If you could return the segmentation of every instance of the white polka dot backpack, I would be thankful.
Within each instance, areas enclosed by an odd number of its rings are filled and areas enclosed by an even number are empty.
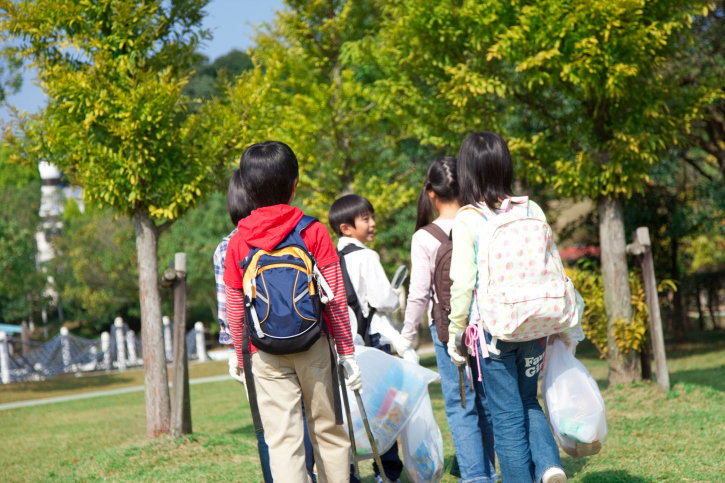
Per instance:
[[[516,197],[504,200],[496,214],[483,204],[473,208],[481,213],[481,220],[475,234],[478,268],[477,297],[478,309],[484,329],[499,340],[517,342],[533,340],[564,331],[577,324],[577,310],[574,286],[567,276],[556,247],[551,227],[545,222],[533,217],[529,205],[528,197]]]

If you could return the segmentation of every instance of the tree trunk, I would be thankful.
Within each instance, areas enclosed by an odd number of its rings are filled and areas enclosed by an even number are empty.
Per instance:
[[[698,314],[698,320],[700,331],[703,332],[706,330],[704,316],[702,308],[702,302],[701,298],[702,294],[702,290],[699,279],[696,284],[696,299]]]
[[[609,381],[611,385],[636,381],[640,380],[640,357],[634,350],[627,353],[620,353],[614,334],[614,327],[615,321],[622,319],[630,323],[633,317],[631,303],[631,295],[626,255],[626,243],[622,204],[620,199],[616,198],[600,197],[598,201],[602,275],[604,290],[604,299],[607,318],[607,341],[609,369]]]
[[[717,290],[714,276],[710,275],[707,280],[707,288],[708,308],[711,322],[714,330],[718,330],[717,315],[717,308],[719,304],[717,302]]]
[[[648,330],[645,336],[645,340],[642,347],[642,352],[640,353],[641,375],[642,380],[652,380],[651,348],[651,340],[650,331]]]
[[[685,323],[683,307],[683,300],[682,291],[684,287],[680,279],[678,260],[679,239],[675,237],[671,237],[671,278],[673,281],[680,282],[678,289],[673,294],[673,318],[672,322],[675,341],[682,341],[685,337]]]
[[[147,436],[151,438],[170,433],[170,402],[163,336],[161,301],[158,283],[158,256],[157,252],[158,234],[157,228],[145,209],[139,208],[134,212],[133,219],[136,237],[139,283],[139,291],[143,345],[145,400],[146,404]]]

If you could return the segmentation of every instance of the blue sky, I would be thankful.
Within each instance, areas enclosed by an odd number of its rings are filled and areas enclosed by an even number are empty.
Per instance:
[[[271,22],[274,17],[274,12],[283,8],[282,0],[211,0],[206,10],[208,14],[204,22],[204,27],[212,30],[213,38],[202,46],[201,51],[212,60],[217,57],[226,53],[234,48],[244,50],[252,45],[251,35],[253,34],[253,25],[262,22]],[[25,71],[22,89],[16,94],[8,97],[7,101],[22,111],[26,110],[30,113],[37,112],[45,103],[44,96],[40,88],[32,84],[35,72]],[[0,105],[0,119],[8,119],[8,109]]]

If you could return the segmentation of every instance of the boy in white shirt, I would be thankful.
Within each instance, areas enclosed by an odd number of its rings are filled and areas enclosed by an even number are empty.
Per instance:
[[[373,240],[376,226],[373,207],[367,198],[357,195],[347,195],[336,200],[331,206],[328,217],[331,226],[339,238],[337,249],[346,267],[348,275],[358,299],[363,320],[357,320],[357,333],[367,345],[391,354],[390,343],[401,357],[411,347],[411,341],[403,337],[393,326],[387,315],[399,307],[398,293],[393,289],[380,262],[380,257],[376,252],[365,245]],[[399,457],[397,441],[390,450],[380,456],[388,481],[396,482],[402,473],[403,465]],[[375,463],[376,482],[381,480],[378,467]],[[356,480],[351,476],[351,483]]]

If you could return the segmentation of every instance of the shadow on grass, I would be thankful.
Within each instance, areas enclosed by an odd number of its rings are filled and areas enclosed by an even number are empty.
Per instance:
[[[725,366],[722,367],[696,370],[683,371],[679,371],[671,375],[671,384],[673,385],[680,382],[687,384],[692,384],[700,386],[707,386],[721,392],[725,392]]]
[[[588,462],[588,458],[573,458],[569,456],[562,457],[562,464],[567,475],[570,478],[581,472]]]
[[[581,479],[581,483],[648,483],[652,481],[638,476],[632,475],[627,470],[607,470],[603,471],[598,471],[588,474]]]
[[[256,441],[256,434],[254,424],[247,424],[247,425],[236,428],[229,431],[230,434],[243,436],[255,439]]]

